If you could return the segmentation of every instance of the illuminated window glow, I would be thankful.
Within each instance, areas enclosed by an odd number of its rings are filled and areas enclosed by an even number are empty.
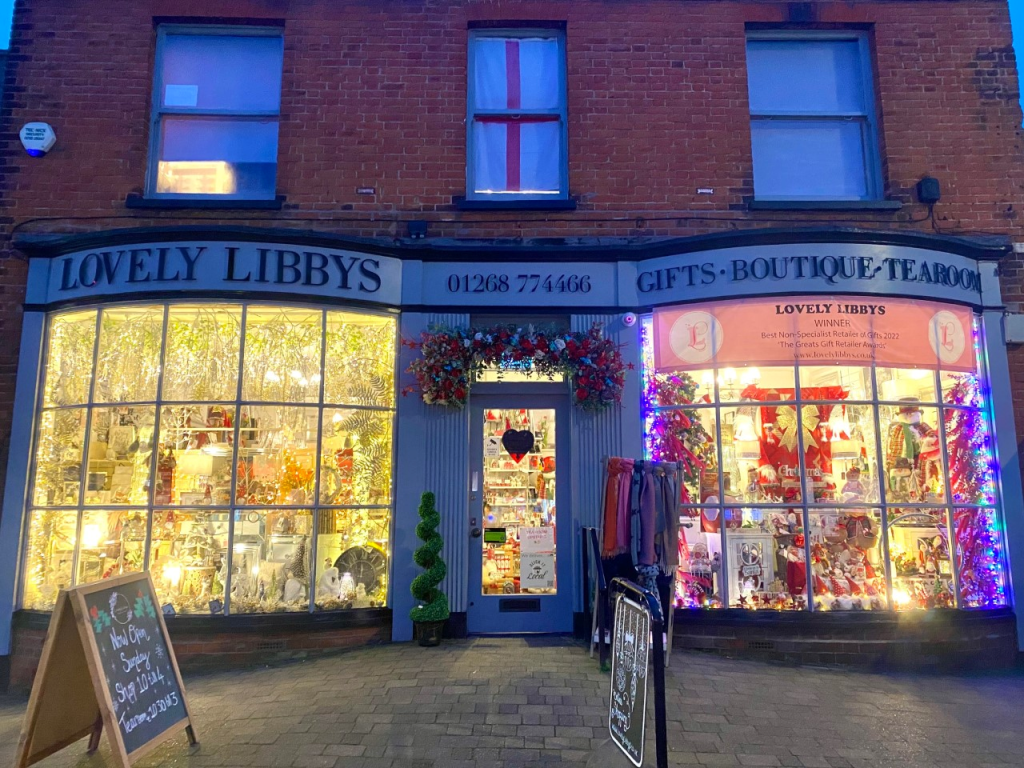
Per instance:
[[[989,412],[990,396],[984,374],[980,319],[975,318],[973,332],[978,371],[954,374],[940,369],[798,364],[782,367],[728,367],[656,372],[652,320],[648,316],[642,324],[643,385],[642,404],[646,457],[655,460],[681,461],[685,467],[677,605],[688,607],[805,610],[812,604],[815,611],[1001,607],[1008,602],[1003,530],[997,487],[997,468]]]
[[[387,602],[391,515],[396,323],[390,316],[281,306],[185,303],[166,305],[128,305],[54,314],[50,317],[41,409],[38,417],[21,603],[24,608],[50,610],[62,588],[147,569],[153,574],[161,600],[179,613],[308,611],[381,606]]]

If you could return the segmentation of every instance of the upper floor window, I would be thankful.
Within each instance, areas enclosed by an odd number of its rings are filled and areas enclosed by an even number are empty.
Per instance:
[[[755,200],[816,200],[849,201],[880,199],[882,190],[870,60],[866,36],[859,33],[811,33],[797,34],[783,32],[748,35],[747,56]]]
[[[469,39],[468,134],[467,197],[475,200],[498,199],[565,199],[568,195],[564,34],[558,30],[472,30]]]
[[[248,199],[252,200],[271,199],[275,197],[283,53],[283,41],[280,30],[212,27],[208,28],[164,27],[159,31],[148,186],[149,195]]]

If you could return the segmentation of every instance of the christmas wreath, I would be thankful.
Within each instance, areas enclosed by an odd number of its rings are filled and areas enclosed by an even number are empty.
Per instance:
[[[624,383],[625,369],[618,346],[602,335],[600,324],[596,324],[587,332],[558,332],[504,325],[484,329],[434,328],[422,334],[419,342],[403,340],[402,345],[421,351],[421,357],[413,361],[407,370],[414,375],[425,403],[460,408],[466,404],[475,374],[489,367],[530,371],[540,378],[563,374],[571,384],[574,404],[585,409],[599,410],[620,402]],[[408,387],[406,391],[415,391],[416,387]]]

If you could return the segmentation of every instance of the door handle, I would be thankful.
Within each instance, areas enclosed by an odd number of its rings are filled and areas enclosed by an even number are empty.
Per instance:
[[[482,530],[478,527],[471,528],[470,534],[472,538],[480,538],[482,534]]]

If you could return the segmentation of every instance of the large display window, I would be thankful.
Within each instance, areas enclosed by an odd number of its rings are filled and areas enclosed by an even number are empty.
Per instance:
[[[396,320],[393,316],[276,305],[217,303],[117,305],[52,314],[49,321],[30,487],[21,607],[50,610],[61,588],[149,568],[162,600],[178,613],[246,613],[323,610],[383,606],[387,601],[392,492],[392,442],[395,407]]]
[[[642,324],[646,453],[650,459],[684,463],[678,606],[819,611],[998,607],[1007,603],[1002,527],[979,319],[965,308],[918,301],[835,297],[787,297],[661,309]]]

